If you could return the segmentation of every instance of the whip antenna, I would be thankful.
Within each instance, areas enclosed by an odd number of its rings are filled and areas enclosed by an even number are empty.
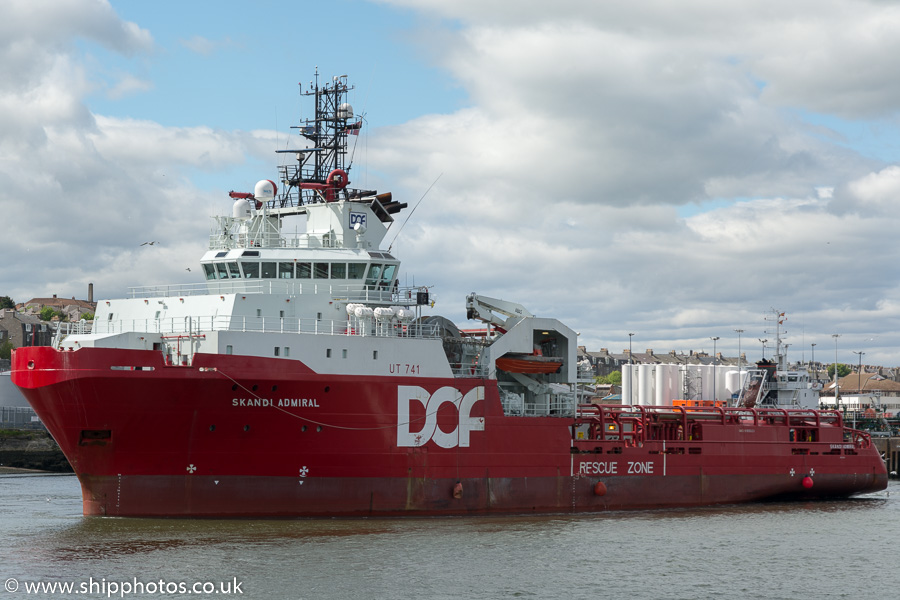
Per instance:
[[[433,187],[442,176],[444,172],[442,172],[427,189],[416,203],[404,222],[400,227],[397,232],[397,233],[388,248],[388,252],[391,252],[392,247],[406,223],[409,222],[412,215],[420,203]]]

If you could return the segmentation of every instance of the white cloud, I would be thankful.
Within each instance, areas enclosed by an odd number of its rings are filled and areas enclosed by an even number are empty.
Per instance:
[[[147,80],[138,78],[128,74],[123,74],[106,93],[109,98],[114,99],[120,99],[126,96],[147,91],[153,88],[153,83]]]
[[[196,34],[188,39],[181,40],[181,45],[193,52],[207,57],[211,56],[220,49],[225,48],[238,46],[238,44],[229,37],[219,40],[210,39]]]
[[[543,4],[397,2],[462,23],[455,32],[432,37],[439,46],[429,53],[469,91],[472,106],[452,114],[427,116],[381,134],[377,144],[389,150],[372,154],[380,170],[402,170],[404,187],[422,186],[441,171],[439,207],[433,197],[413,219],[427,222],[407,234],[414,249],[406,267],[416,272],[440,272],[444,297],[460,298],[471,289],[523,303],[535,312],[560,315],[582,333],[588,347],[618,346],[635,330],[658,350],[679,349],[719,334],[727,346],[737,346],[733,328],[763,331],[762,314],[773,306],[789,312],[804,329],[790,332],[795,349],[840,330],[850,344],[854,334],[897,328],[893,231],[900,223],[889,211],[898,179],[896,167],[882,165],[839,145],[840,136],[797,120],[798,111],[830,111],[841,117],[893,113],[900,107],[893,85],[893,59],[877,60],[880,50],[890,53],[900,28],[894,24],[894,10],[875,3],[685,3],[556,3],[551,17]],[[672,207],[730,199],[724,206],[683,220]],[[900,357],[887,346],[868,355],[889,364],[900,364]],[[854,36],[870,31],[863,48],[850,49]],[[442,309],[462,319],[462,302]]]

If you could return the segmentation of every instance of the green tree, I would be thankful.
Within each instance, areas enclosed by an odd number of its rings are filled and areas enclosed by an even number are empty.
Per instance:
[[[94,319],[94,313],[83,313],[80,318],[86,321],[93,321]]]
[[[8,296],[2,296],[0,299],[0,309],[15,309],[15,302]]]
[[[594,378],[596,384],[604,385],[603,384],[621,385],[622,379],[622,375],[621,371],[614,371],[608,375],[604,376],[598,376]]]
[[[0,359],[5,359],[7,360],[11,358],[11,350],[13,349],[13,345],[11,341],[8,340],[0,344]]]
[[[39,316],[42,321],[50,321],[55,314],[55,310],[50,307],[45,307],[40,310]]]
[[[838,363],[837,365],[838,377],[844,377],[848,375],[852,372],[852,367],[846,364]],[[834,364],[830,364],[827,368],[828,377],[833,380],[834,374]]]

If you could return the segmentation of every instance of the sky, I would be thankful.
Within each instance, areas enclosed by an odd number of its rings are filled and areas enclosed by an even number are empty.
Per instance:
[[[0,28],[0,293],[20,302],[50,295],[85,298],[92,282],[96,298],[123,297],[131,286],[195,282],[214,214],[230,213],[229,190],[250,191],[259,179],[277,179],[278,149],[297,144],[289,129],[312,110],[297,84],[346,73],[354,87],[349,102],[367,118],[350,175],[353,183],[410,204],[387,237],[404,266],[401,281],[434,286],[435,312],[465,327],[465,295],[474,292],[520,303],[537,316],[556,317],[577,331],[587,350],[638,351],[718,351],[734,357],[740,349],[755,361],[774,332],[764,318],[773,309],[784,313],[788,358],[900,366],[900,4],[851,0],[746,1],[556,1],[551,12],[538,0],[403,0],[308,2],[240,1],[4,0]]]

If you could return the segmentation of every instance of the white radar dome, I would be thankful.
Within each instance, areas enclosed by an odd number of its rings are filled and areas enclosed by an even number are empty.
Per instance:
[[[272,180],[261,180],[255,186],[254,193],[255,199],[263,203],[274,200],[277,190],[277,186]]]
[[[250,199],[240,198],[235,201],[233,208],[233,218],[238,219],[249,219],[251,215],[251,209],[256,207],[254,201]]]
[[[337,113],[337,117],[340,119],[348,119],[353,118],[354,115],[352,106],[348,103],[342,103],[339,107]]]

